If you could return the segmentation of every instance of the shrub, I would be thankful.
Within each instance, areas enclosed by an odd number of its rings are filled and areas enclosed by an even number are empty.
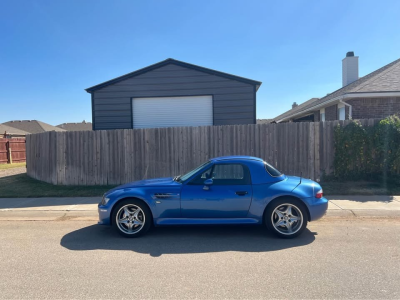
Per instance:
[[[358,121],[353,121],[345,127],[338,125],[335,129],[334,134],[335,142],[334,175],[337,178],[350,178],[367,179],[376,178],[377,176],[386,178],[390,175],[398,177],[400,168],[400,119],[396,116],[390,116],[371,127],[363,127]]]

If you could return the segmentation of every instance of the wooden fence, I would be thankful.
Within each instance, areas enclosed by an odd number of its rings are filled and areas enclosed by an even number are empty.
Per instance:
[[[0,164],[11,163],[24,162],[26,161],[25,138],[0,138]]]
[[[119,184],[147,178],[165,177],[183,174],[211,158],[226,155],[249,155],[263,158],[284,173],[319,180],[323,174],[330,174],[333,168],[334,148],[334,128],[337,124],[346,125],[350,121],[332,121],[330,122],[301,123],[192,127],[111,130],[106,131],[62,132],[47,132],[27,136],[27,171],[29,176],[54,184],[71,185],[96,185]],[[374,125],[377,119],[361,120],[364,126]]]

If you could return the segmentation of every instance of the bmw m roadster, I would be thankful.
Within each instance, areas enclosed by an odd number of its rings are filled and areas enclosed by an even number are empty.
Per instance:
[[[222,224],[249,224],[262,225],[279,237],[286,238],[292,238],[301,234],[307,226],[307,222],[316,220],[322,217],[327,210],[328,202],[323,196],[323,190],[319,184],[311,180],[304,178],[284,175],[268,163],[259,158],[247,156],[229,156],[214,158],[185,174],[169,178],[161,178],[138,181],[119,186],[105,193],[98,207],[99,217],[99,224],[112,226],[121,234],[126,237],[137,237],[146,233],[151,226]]]

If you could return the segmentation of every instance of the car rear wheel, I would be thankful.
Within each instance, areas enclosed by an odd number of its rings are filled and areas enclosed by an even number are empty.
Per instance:
[[[112,220],[112,225],[122,236],[131,238],[140,236],[144,234],[148,231],[151,226],[152,221],[152,217],[151,212],[147,206],[142,201],[134,199],[127,199],[117,204],[117,205],[113,211]]]
[[[307,212],[305,207],[303,203],[298,200],[287,198],[289,199],[280,199],[274,202],[268,207],[264,217],[265,219],[265,223],[269,231],[282,238],[293,238],[299,236],[303,232],[307,225]]]

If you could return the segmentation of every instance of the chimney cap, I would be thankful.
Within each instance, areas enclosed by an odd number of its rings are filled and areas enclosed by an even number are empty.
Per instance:
[[[346,57],[354,57],[354,52],[352,51],[350,51],[346,53]]]

